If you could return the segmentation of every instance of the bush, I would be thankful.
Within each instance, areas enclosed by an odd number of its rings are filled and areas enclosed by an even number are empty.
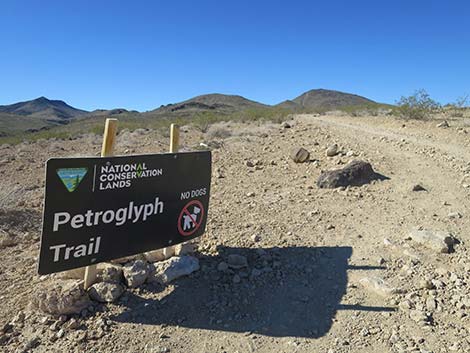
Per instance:
[[[427,119],[431,114],[436,112],[440,110],[441,106],[438,102],[434,101],[425,90],[417,90],[413,95],[406,97],[402,96],[401,98],[397,103],[398,107],[396,108],[397,114],[406,119],[416,119],[420,120]]]
[[[224,139],[229,137],[233,134],[226,127],[215,125],[211,125],[208,129],[206,134],[208,138],[213,139]]]

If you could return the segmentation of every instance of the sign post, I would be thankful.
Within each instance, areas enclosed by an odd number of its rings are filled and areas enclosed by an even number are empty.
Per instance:
[[[177,153],[179,149],[179,126],[176,124],[172,123],[170,127],[170,145],[169,152],[172,153]],[[169,258],[175,254],[176,246],[170,246],[172,247],[167,247],[163,249],[162,248],[164,258],[166,259]]]
[[[108,118],[106,120],[104,133],[101,153],[101,157],[108,157],[114,155],[114,150],[115,140],[117,132],[117,119],[112,119]],[[85,290],[89,288],[96,280],[97,268],[96,264],[86,266],[84,276],[84,286]]]

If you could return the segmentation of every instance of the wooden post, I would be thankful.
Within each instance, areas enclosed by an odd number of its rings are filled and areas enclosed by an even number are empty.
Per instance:
[[[176,124],[171,124],[170,131],[170,148],[169,152],[171,153],[175,153],[178,152],[179,148],[179,126]]]
[[[170,146],[169,151],[170,153],[174,153],[178,152],[179,148],[179,126],[176,124],[171,124],[170,129]],[[176,247],[175,246],[171,246],[163,249],[163,255],[165,259],[169,258],[175,254]]]
[[[117,131],[117,119],[110,119],[106,119],[104,134],[101,153],[101,157],[108,157],[113,155],[114,153],[115,140]],[[87,289],[96,282],[97,267],[96,263],[85,267],[84,284],[84,288]]]

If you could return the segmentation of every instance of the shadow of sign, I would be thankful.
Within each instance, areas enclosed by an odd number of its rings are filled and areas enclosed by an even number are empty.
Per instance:
[[[337,310],[389,311],[393,309],[376,307],[361,307],[357,305],[340,305],[341,300],[347,289],[347,279],[348,261],[352,253],[352,247],[297,247],[256,249],[219,247],[219,256],[204,256],[200,258],[201,270],[189,277],[179,279],[175,281],[173,291],[160,300],[150,300],[132,295],[127,304],[128,309],[120,315],[110,318],[116,321],[149,324],[162,324],[193,328],[239,332],[249,332],[278,337],[291,336],[316,338],[325,335],[330,329]],[[226,260],[229,254],[239,254],[248,257],[249,267],[236,270],[218,271],[217,267],[220,262]],[[164,288],[148,285],[148,290],[157,292]],[[362,267],[359,269],[376,269],[381,267]]]

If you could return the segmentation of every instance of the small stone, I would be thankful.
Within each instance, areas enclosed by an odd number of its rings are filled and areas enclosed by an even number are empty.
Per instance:
[[[92,299],[96,301],[106,303],[104,302],[110,303],[115,301],[121,296],[124,291],[124,289],[122,285],[118,283],[106,282],[100,282],[92,285],[89,290],[89,294]]]
[[[333,144],[328,147],[326,151],[326,156],[331,157],[336,156],[338,153],[338,146],[337,144]]]
[[[257,242],[261,241],[261,236],[259,234],[255,234],[251,236],[251,239],[253,242]]]
[[[381,296],[386,297],[390,296],[399,292],[396,288],[392,288],[387,284],[385,282],[382,278],[376,277],[363,277],[359,282],[365,288]]]
[[[230,267],[234,269],[240,269],[248,266],[247,258],[245,256],[234,254],[229,254],[227,260],[229,268]]]
[[[281,125],[282,128],[286,129],[291,128],[291,125],[287,122],[283,122]]]
[[[40,345],[41,342],[40,341],[39,337],[34,337],[32,338],[26,342],[25,347],[24,345],[24,350],[28,351],[29,350],[33,349]]]
[[[410,310],[413,306],[412,302],[410,300],[406,299],[402,301],[398,304],[398,306],[399,308],[405,311],[406,311]]]
[[[290,158],[296,163],[303,163],[307,161],[309,159],[310,155],[310,154],[305,148],[301,147],[296,147],[291,151]]]
[[[428,297],[426,300],[426,307],[429,311],[433,311],[437,309],[437,304],[435,299],[431,297]]]
[[[458,212],[452,212],[448,214],[448,218],[453,219],[458,219],[462,218],[462,215]]]
[[[234,275],[232,280],[234,284],[235,283],[240,283],[241,279],[239,275],[235,274],[237,275]]]
[[[414,184],[411,190],[415,192],[423,191],[427,191],[427,189],[423,187],[423,186],[419,184],[415,184],[415,186]]]
[[[438,252],[443,253],[448,253],[452,252],[455,241],[454,237],[450,233],[442,231],[423,230],[419,229],[413,229],[409,234],[412,240]]]
[[[220,262],[217,267],[217,270],[223,272],[227,271],[229,267],[227,263],[225,262]]]
[[[123,268],[123,273],[126,283],[129,287],[134,288],[139,286],[143,284],[147,279],[149,275],[149,267],[146,261],[139,260],[126,264]]]
[[[75,330],[79,328],[80,328],[81,325],[80,325],[79,321],[74,318],[73,318],[69,320],[65,326],[67,328],[71,330]]]
[[[121,281],[123,274],[122,266],[115,264],[107,263],[98,264],[98,266],[97,277],[99,281],[106,282],[121,282]]]
[[[425,322],[429,321],[429,319],[427,315],[423,312],[419,310],[411,310],[409,316],[413,321],[418,322]]]
[[[421,279],[419,283],[419,288],[424,289],[434,289],[434,286],[431,280],[425,279]]]
[[[248,160],[247,162],[246,160],[246,166],[249,167],[254,167],[255,165],[252,161]]]
[[[450,126],[447,120],[444,120],[444,121],[436,125],[436,127],[441,128],[446,128],[450,127]]]
[[[162,284],[166,284],[180,277],[188,275],[200,269],[199,261],[195,256],[183,255],[185,256],[174,257],[170,258],[170,259],[152,264],[153,269],[152,270],[149,279],[150,282],[157,282]]]

